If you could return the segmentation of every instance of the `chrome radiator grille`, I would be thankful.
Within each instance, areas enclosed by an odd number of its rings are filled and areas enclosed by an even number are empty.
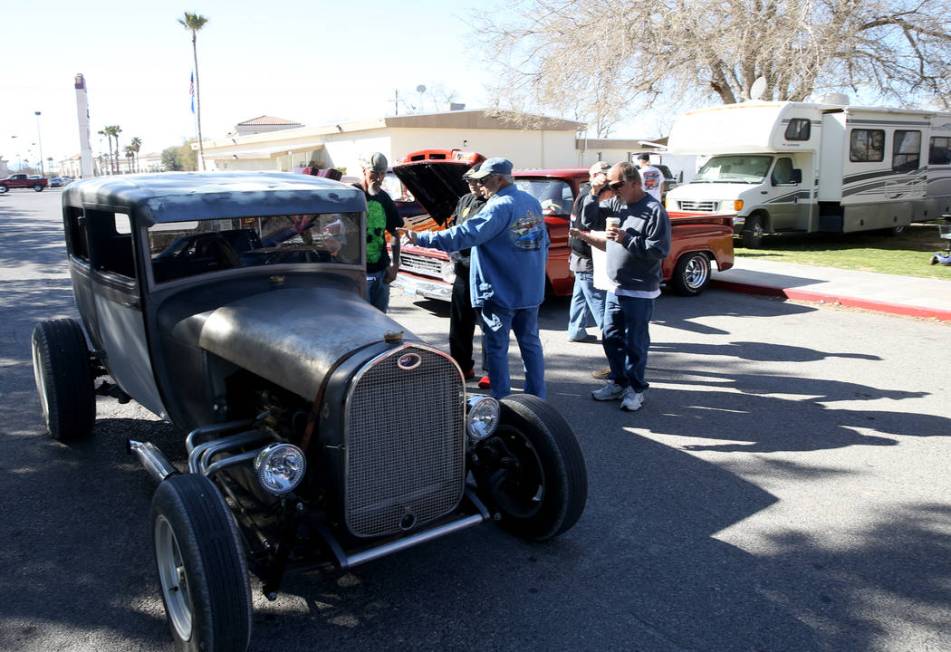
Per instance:
[[[709,212],[716,212],[719,207],[719,202],[713,201],[700,201],[682,200],[678,202],[680,210],[688,211]]]
[[[465,441],[464,386],[458,369],[450,359],[435,351],[410,345],[375,360],[354,380],[347,398],[345,435],[346,441],[345,518],[350,533],[362,537],[383,536],[401,532],[445,515],[458,505],[463,493]],[[418,356],[419,366],[405,369],[417,360],[406,356]]]
[[[441,259],[400,252],[400,266],[407,271],[426,276],[432,276],[438,278],[442,278],[442,261]]]

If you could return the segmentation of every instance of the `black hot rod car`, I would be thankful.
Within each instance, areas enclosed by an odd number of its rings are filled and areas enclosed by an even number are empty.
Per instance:
[[[135,401],[183,430],[188,457],[176,467],[153,443],[128,440],[127,445],[158,484],[152,503],[151,526],[159,582],[172,635],[180,649],[243,650],[250,641],[251,609],[248,570],[260,577],[265,595],[273,599],[288,568],[303,567],[349,568],[492,519],[518,536],[541,541],[568,531],[584,510],[587,488],[585,462],[569,425],[550,405],[532,396],[516,395],[500,400],[467,393],[462,373],[448,355],[420,341],[365,301],[365,198],[358,189],[326,179],[277,173],[177,174],[94,179],[69,186],[62,195],[69,269],[81,322],[62,318],[37,324],[32,341],[35,377],[46,426],[53,437],[64,442],[89,435],[95,428],[97,394]]]

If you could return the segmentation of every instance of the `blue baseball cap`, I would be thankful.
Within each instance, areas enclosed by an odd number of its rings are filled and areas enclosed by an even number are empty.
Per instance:
[[[481,179],[491,175],[505,175],[507,176],[512,174],[513,165],[511,161],[503,158],[495,157],[497,158],[489,158],[482,162],[477,172],[469,174],[469,178],[476,179]]]

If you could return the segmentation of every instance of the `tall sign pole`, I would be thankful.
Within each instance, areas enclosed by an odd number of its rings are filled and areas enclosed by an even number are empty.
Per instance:
[[[76,91],[80,146],[81,166],[80,170],[81,178],[91,178],[93,174],[93,168],[92,151],[90,142],[89,117],[87,91],[83,75],[80,73],[75,76],[74,86]]]

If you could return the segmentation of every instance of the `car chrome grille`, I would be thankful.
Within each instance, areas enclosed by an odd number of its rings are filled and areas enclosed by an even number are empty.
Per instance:
[[[716,212],[719,207],[719,202],[713,201],[702,201],[680,200],[678,202],[680,210],[688,211],[709,212]]]
[[[462,498],[465,469],[465,390],[458,367],[444,355],[422,347],[408,346],[377,359],[356,378],[347,397],[346,412],[346,450],[345,517],[349,532],[360,537],[385,536],[405,531],[440,517],[454,509]],[[409,354],[419,356],[419,365],[413,369],[403,369],[397,362]]]
[[[415,254],[400,252],[400,265],[403,270],[413,273],[442,279],[442,260]]]

